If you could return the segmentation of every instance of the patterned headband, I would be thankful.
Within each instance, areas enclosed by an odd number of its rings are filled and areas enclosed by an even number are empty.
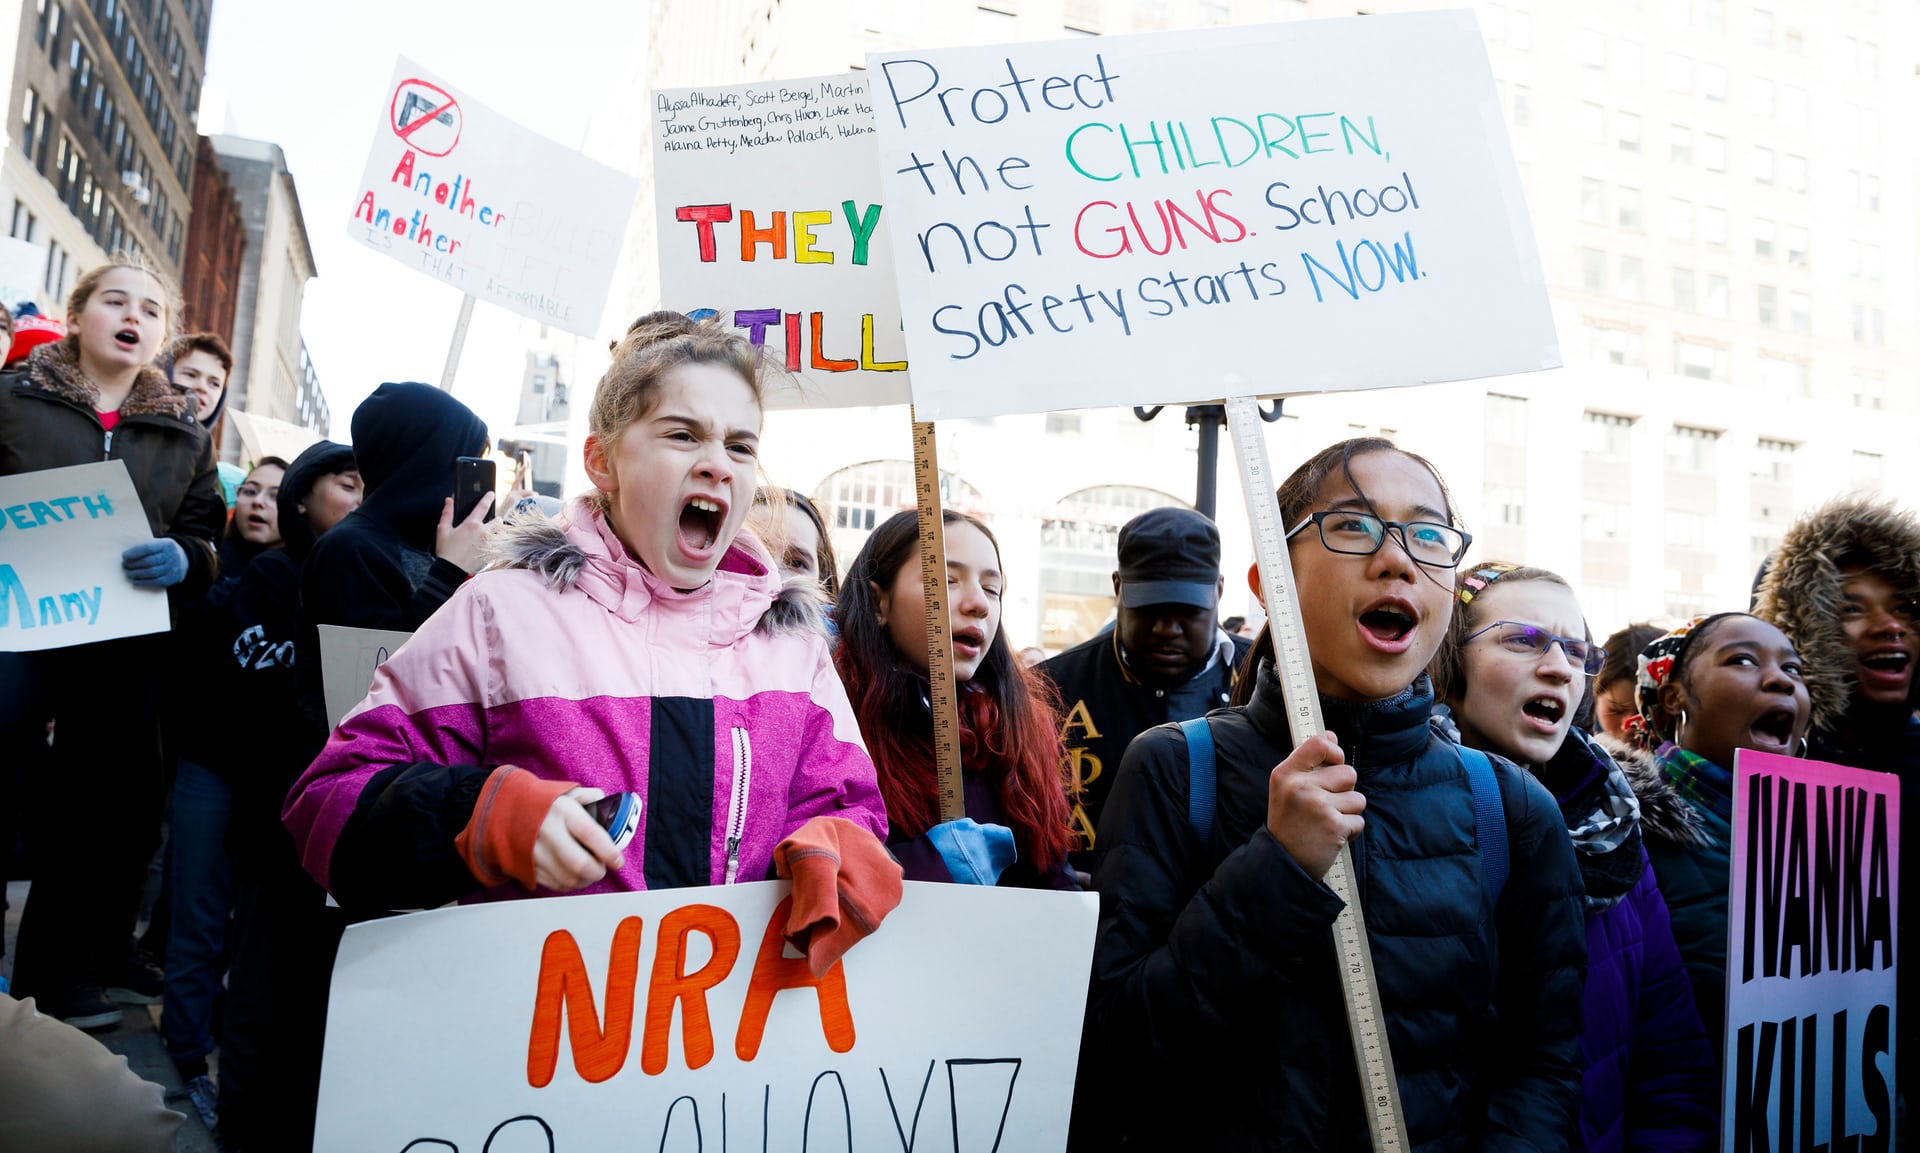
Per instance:
[[[1522,567],[1515,564],[1492,562],[1478,566],[1460,577],[1457,598],[1462,605],[1470,604],[1475,597],[1485,591],[1492,583]]]

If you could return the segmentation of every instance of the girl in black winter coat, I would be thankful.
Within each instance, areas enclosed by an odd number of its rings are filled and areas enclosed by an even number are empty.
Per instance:
[[[1295,748],[1264,633],[1234,706],[1209,717],[1216,753],[1216,814],[1204,839],[1189,814],[1189,746],[1177,725],[1148,730],[1129,746],[1097,834],[1108,850],[1095,882],[1103,900],[1075,1116],[1075,1146],[1204,1149],[1362,1149],[1368,1142],[1360,1080],[1343,1006],[1331,927],[1343,904],[1323,878],[1348,842],[1411,1149],[1566,1149],[1580,1096],[1576,1043],[1585,952],[1578,868],[1555,801],[1539,783],[1503,760],[1493,759],[1512,868],[1497,903],[1489,888],[1467,771],[1458,749],[1429,724],[1434,695],[1423,671],[1444,637],[1453,607],[1453,571],[1467,549],[1442,481],[1426,462],[1376,438],[1335,444],[1298,469],[1278,491],[1326,731]]]
[[[56,723],[48,768],[29,774],[21,803],[36,872],[18,936],[13,991],[36,999],[38,1010],[81,1028],[115,1028],[122,1014],[103,989],[127,980],[135,915],[146,866],[158,843],[164,792],[160,738],[160,686],[170,675],[167,638],[150,634],[30,653],[0,653],[0,763],[16,764],[44,751],[48,722]],[[68,299],[67,338],[40,346],[20,368],[0,377],[0,476],[117,459],[125,464],[155,539],[132,546],[121,557],[126,580],[135,586],[166,589],[175,607],[193,603],[218,575],[214,540],[226,518],[207,432],[194,421],[192,400],[153,366],[175,312],[175,291],[160,273],[117,259],[81,275]],[[87,798],[97,799],[114,813],[111,835],[80,831],[59,817]]]

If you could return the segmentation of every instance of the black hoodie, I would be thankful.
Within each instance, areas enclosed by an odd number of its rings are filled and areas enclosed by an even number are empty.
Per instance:
[[[385,383],[356,409],[352,422],[354,451],[367,494],[362,505],[316,543],[302,575],[301,593],[309,622],[405,632],[415,630],[451,595],[468,574],[458,566],[434,556],[435,532],[446,500],[453,494],[455,459],[483,451],[489,439],[485,423],[449,394],[421,383]]]
[[[180,754],[233,780],[262,766],[317,751],[318,741],[293,739],[298,719],[294,706],[296,669],[301,662],[318,659],[310,627],[301,624],[299,580],[302,563],[315,538],[298,506],[322,476],[355,468],[352,449],[323,440],[302,453],[284,474],[277,503],[284,547],[258,550],[253,560],[213,588],[181,627],[196,685],[208,691],[197,699],[219,701],[217,714],[185,728],[180,737]]]

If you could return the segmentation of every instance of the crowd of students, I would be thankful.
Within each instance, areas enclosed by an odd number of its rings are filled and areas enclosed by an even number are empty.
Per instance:
[[[1467,558],[1473,544],[1435,467],[1384,439],[1353,439],[1316,452],[1278,489],[1325,731],[1294,747],[1267,631],[1249,648],[1218,626],[1218,530],[1187,510],[1149,512],[1121,533],[1114,627],[1038,669],[1016,655],[1000,619],[1006,577],[989,524],[949,510],[944,529],[966,818],[938,819],[917,516],[908,510],[879,525],[841,575],[820,512],[802,495],[763,486],[757,465],[767,364],[736,330],[663,311],[633,322],[595,394],[583,457],[592,487],[550,518],[517,499],[454,519],[453,462],[487,447],[485,424],[451,396],[421,384],[382,384],[353,414],[351,446],[320,442],[291,462],[262,457],[223,500],[208,431],[231,360],[216,337],[168,341],[175,293],[154,271],[116,262],[83,275],[69,304],[68,331],[0,380],[0,475],[110,458],[127,462],[156,538],[123,557],[128,581],[170,591],[171,633],[0,658],[0,736],[16,776],[0,824],[25,837],[33,875],[0,1036],[115,1025],[122,1000],[160,996],[167,1052],[228,1150],[299,1149],[310,1143],[332,954],[348,921],[460,901],[791,879],[793,938],[819,973],[881,925],[908,879],[1098,892],[1100,909],[1073,1117],[1074,1148],[1364,1148],[1364,1110],[1335,971],[1328,868],[1349,845],[1413,1149],[1703,1150],[1718,1145],[1732,755],[1745,747],[1902,774],[1920,771],[1914,673],[1920,519],[1889,502],[1847,497],[1810,512],[1788,535],[1745,610],[1595,640],[1569,583],[1551,571]],[[316,627],[327,623],[414,633],[331,732],[321,705]],[[0,1128],[84,1124],[52,1109],[113,1079],[66,1036],[53,1084],[0,1075]],[[132,931],[167,807],[165,913],[141,953]],[[589,806],[621,791],[645,797],[639,834],[619,848]],[[113,797],[111,835],[81,835],[60,815],[85,794]],[[1213,778],[1199,784],[1195,741],[1212,749]]]

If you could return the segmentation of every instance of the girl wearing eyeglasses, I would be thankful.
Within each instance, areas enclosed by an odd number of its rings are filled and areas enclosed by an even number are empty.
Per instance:
[[[1425,671],[1452,620],[1454,571],[1468,547],[1442,480],[1426,461],[1374,437],[1329,446],[1296,470],[1278,490],[1325,731],[1294,748],[1269,633],[1258,640],[1232,707],[1211,714],[1215,805],[1210,824],[1190,813],[1194,775],[1188,736],[1171,724],[1147,731],[1127,749],[1097,834],[1107,853],[1095,878],[1102,906],[1075,1114],[1075,1148],[1110,1148],[1125,1136],[1144,1149],[1364,1149],[1367,1112],[1337,973],[1332,925],[1344,906],[1324,880],[1335,859],[1351,842],[1356,894],[1370,941],[1382,1023],[1396,1069],[1408,1148],[1565,1150],[1579,1102],[1578,1017],[1585,953],[1578,864],[1550,793],[1515,766],[1490,758],[1511,864],[1497,903],[1480,845],[1466,760],[1430,722],[1434,696]]]
[[[1509,758],[1532,771],[1554,796],[1576,852],[1585,887],[1584,907],[1589,963],[1580,1047],[1584,1070],[1578,1128],[1588,1153],[1646,1149],[1707,1150],[1718,1133],[1713,1061],[1660,890],[1642,842],[1643,824],[1672,842],[1693,838],[1698,820],[1653,766],[1629,758],[1630,775],[1574,721],[1591,709],[1590,681],[1610,655],[1592,640],[1573,591],[1560,576],[1544,569],[1484,562],[1459,572],[1452,634],[1434,661],[1435,689],[1466,745]]]

